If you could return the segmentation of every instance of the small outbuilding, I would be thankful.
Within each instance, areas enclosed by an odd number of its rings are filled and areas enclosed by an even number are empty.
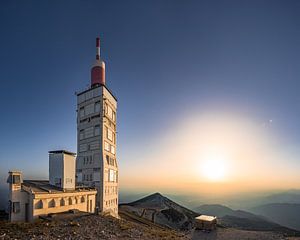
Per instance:
[[[217,217],[215,216],[201,215],[195,218],[195,228],[201,230],[207,230],[212,231],[210,230],[215,230],[217,225]]]

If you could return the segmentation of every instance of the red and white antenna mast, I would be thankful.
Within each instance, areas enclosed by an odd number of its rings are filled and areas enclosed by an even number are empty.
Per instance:
[[[105,63],[100,58],[100,39],[98,36],[96,39],[96,60],[91,70],[91,87],[95,87],[101,85],[105,85]]]

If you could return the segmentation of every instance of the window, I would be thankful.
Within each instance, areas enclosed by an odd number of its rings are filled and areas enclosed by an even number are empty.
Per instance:
[[[14,175],[12,176],[13,180],[13,182],[12,180],[13,184],[20,184],[21,182],[21,180],[20,175]]]
[[[84,117],[85,113],[84,115],[84,107],[81,107],[80,110],[80,117]]]
[[[69,197],[68,204],[71,205],[73,204],[72,199],[73,198]]]
[[[92,160],[93,160],[91,155],[90,157],[89,155],[89,163],[92,164]]]
[[[20,202],[13,202],[12,205],[12,212],[15,213],[19,213],[20,211]]]
[[[83,195],[81,198],[81,203],[84,203],[85,201],[85,199]]]
[[[100,148],[100,142],[96,141],[91,143],[90,144],[90,150],[95,150]]]
[[[84,138],[84,130],[82,130],[84,129],[80,130],[79,135],[79,140],[83,140]]]
[[[109,157],[110,156],[106,155],[106,159],[108,166],[109,164]]]
[[[94,128],[92,127],[88,127],[90,128],[86,128],[84,134],[85,132],[85,138],[89,138],[94,136]]]
[[[40,200],[36,202],[34,207],[36,208],[34,209],[42,209],[43,208],[43,204],[42,200]]]
[[[9,175],[8,180],[7,178],[7,183],[14,184],[20,184],[21,182],[21,180],[20,175]]]
[[[90,181],[93,181],[93,174],[90,174]]]
[[[110,158],[110,165],[114,166],[114,159]]]
[[[94,104],[90,104],[86,106],[85,109],[85,115],[89,115],[93,113],[94,113]]]
[[[115,148],[112,144],[111,146],[111,153],[114,154],[115,154]]]
[[[107,114],[108,110],[108,106],[106,102],[104,106],[105,110],[104,108],[105,114]]]
[[[94,131],[94,135],[96,136],[100,135],[100,126],[98,125],[96,125]]]
[[[60,201],[60,206],[65,206],[65,201],[62,197]]]
[[[93,96],[93,91],[89,91],[85,93],[85,99],[87,100],[92,98]]]
[[[49,201],[48,204],[48,208],[52,208],[55,207],[55,200],[53,199]]]
[[[114,182],[115,180],[115,171],[111,169],[109,169],[109,172],[108,179],[109,177],[108,181],[110,182]]]
[[[88,149],[87,144],[81,144],[79,147],[79,152],[83,152],[87,151],[87,147]]]
[[[113,110],[112,119],[114,121],[116,121],[116,114]]]
[[[101,101],[95,103],[95,112],[98,112],[96,113],[100,112],[100,102]]]
[[[112,130],[107,128],[107,138],[112,141],[113,141],[113,134]]]
[[[109,106],[108,105],[107,113],[110,118],[113,119],[113,111],[111,107]]]
[[[110,152],[110,144],[108,142],[104,141],[104,149],[109,152]]]

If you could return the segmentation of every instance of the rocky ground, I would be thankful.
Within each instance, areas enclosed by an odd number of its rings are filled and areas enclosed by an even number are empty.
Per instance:
[[[13,224],[5,222],[0,222],[0,240],[11,239],[41,239],[45,240],[52,239],[110,239],[143,239],[148,240],[161,239],[187,239],[184,234],[171,230],[153,226],[149,226],[142,224],[120,219],[116,219],[111,217],[94,215],[85,215],[79,216],[57,218],[51,221],[41,220],[34,223],[23,223]]]
[[[241,230],[230,228],[218,228],[217,230],[209,233],[197,230],[197,231],[193,230],[191,235],[191,239],[194,240],[300,240],[300,238],[292,237],[288,237],[278,233],[261,231],[251,231]]]
[[[300,238],[291,238],[279,233],[258,231],[248,231],[229,228],[223,228],[219,227],[216,231],[209,232],[205,232],[198,230],[194,230],[187,232],[180,232],[168,229],[142,220],[132,218],[128,215],[126,219],[118,219],[107,216],[91,215],[84,213],[77,213],[73,214],[69,213],[55,216],[51,220],[39,220],[34,223],[16,223],[0,222],[0,240],[13,239],[41,239],[45,240],[54,239],[64,240],[68,239],[108,239],[112,240],[117,239],[134,239],[157,240],[161,239],[184,240],[190,239],[195,240],[300,240]]]

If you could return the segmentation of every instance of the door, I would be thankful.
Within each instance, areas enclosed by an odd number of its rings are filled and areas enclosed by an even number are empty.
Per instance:
[[[27,203],[25,203],[25,221],[28,222],[29,222],[29,204]]]
[[[90,200],[90,212],[94,212],[92,210],[92,200]]]

